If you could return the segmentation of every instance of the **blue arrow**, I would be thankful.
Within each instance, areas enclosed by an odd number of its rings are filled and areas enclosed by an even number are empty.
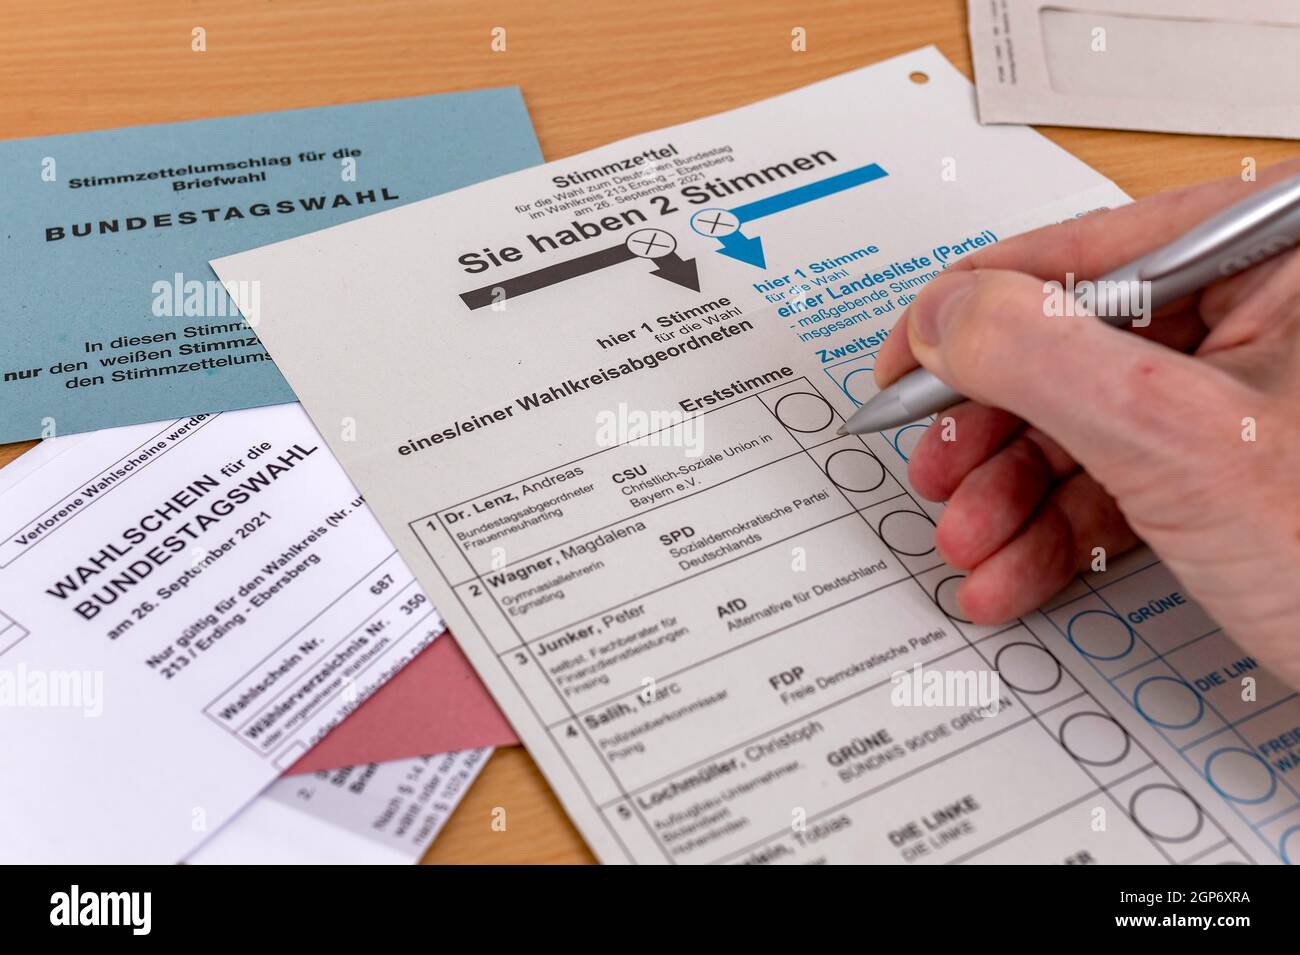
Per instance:
[[[850,188],[886,177],[888,172],[874,163],[847,171],[843,173],[758,200],[730,210],[743,223],[751,221],[832,195]]]
[[[742,224],[779,212],[885,177],[889,174],[877,164],[873,163],[821,180],[803,185],[729,210]],[[747,237],[738,229],[734,233],[717,237],[722,247],[716,250],[721,254],[762,269],[767,266],[760,237]]]
[[[763,252],[761,239],[757,237],[750,238],[743,235],[738,231],[719,238],[722,247],[716,250],[719,253],[757,267],[761,269],[765,268],[765,257]]]

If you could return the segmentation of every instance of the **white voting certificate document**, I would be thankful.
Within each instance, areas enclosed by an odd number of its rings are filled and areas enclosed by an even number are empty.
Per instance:
[[[409,864],[419,862],[491,755],[492,749],[473,749],[458,752],[366,764],[280,778],[220,831],[185,860],[188,864],[238,865],[261,864]]]
[[[871,393],[874,352],[915,291],[948,264],[1019,231],[1127,201],[1114,185],[1027,128],[979,126],[970,85],[930,48],[732,112],[658,131],[330,230],[216,261],[222,280],[262,282],[260,336],[328,439],[354,421],[356,440],[331,442],[600,858],[610,862],[1273,862],[1299,852],[1300,801],[1284,767],[1295,760],[1297,709],[1291,696],[1231,643],[1150,556],[1116,562],[1026,621],[989,629],[963,621],[952,599],[961,575],[935,555],[934,508],[908,489],[906,459],[922,425],[865,437],[836,437],[837,426]]]
[[[175,863],[199,846],[444,629],[441,619],[300,406],[289,404],[74,435],[45,442],[0,473],[0,677],[0,747],[6,766],[0,789],[0,860],[7,862]]]

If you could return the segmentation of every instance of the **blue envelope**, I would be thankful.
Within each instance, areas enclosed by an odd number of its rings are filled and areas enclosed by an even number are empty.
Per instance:
[[[521,95],[514,87],[0,142],[0,163],[5,187],[0,214],[0,290],[0,443],[295,400],[293,393],[240,314],[240,305],[257,312],[261,293],[256,286],[221,287],[207,260],[326,227],[533,165],[542,159]]]

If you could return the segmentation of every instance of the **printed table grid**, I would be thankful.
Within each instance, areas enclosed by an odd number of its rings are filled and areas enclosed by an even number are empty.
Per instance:
[[[1098,779],[1096,773],[1076,756],[1072,762],[1097,786],[1093,793],[1105,796],[1118,811],[1129,817],[1156,850],[1170,862],[1181,861],[1173,858],[1158,838],[1135,818],[1132,812],[1113,796],[1111,788]],[[935,605],[947,618],[991,670],[996,670],[995,661],[990,660],[980,645],[984,640],[980,639],[972,640],[965,628],[973,626],[970,622],[957,617],[955,613],[944,607],[938,591],[946,581],[965,577],[965,574],[954,570],[953,574],[937,584],[932,595],[914,574],[913,579],[932,599]],[[1042,720],[1043,715],[1025,701],[1023,692],[1004,681],[1012,694],[1048,736],[1065,749],[1064,745]],[[1168,783],[1181,791],[1176,782],[1139,741],[1128,737],[1146,756],[1146,763],[1138,772],[1152,768],[1164,775]],[[1064,673],[1070,673],[1070,669],[1046,647],[1036,633],[1026,625],[1024,620],[1017,620],[1015,626],[1023,627],[1042,651],[1051,656]],[[1114,720],[1114,716],[1087,688],[1084,684],[1076,679],[1077,683],[1089,701],[1098,707],[1102,715]],[[882,438],[904,464],[908,458],[899,447],[898,439],[881,434]],[[1214,851],[1230,841],[1230,836],[1209,816],[1223,838],[1203,851]],[[975,857],[992,846],[985,846],[964,855],[963,859]],[[915,426],[909,425],[899,430],[906,430]],[[1001,628],[1000,633],[1012,628]],[[996,634],[985,634],[985,639]],[[1115,725],[1124,730],[1116,720]]]
[[[1068,632],[1049,616],[1048,620],[1062,638],[1071,643],[1097,674],[1147,722],[1193,771],[1200,775],[1270,851],[1288,864],[1294,861],[1287,852],[1287,840],[1300,831],[1298,826],[1289,827],[1278,838],[1270,837],[1264,828],[1300,809],[1300,795],[1290,780],[1279,776],[1268,761],[1260,756],[1243,732],[1243,727],[1278,707],[1297,699],[1298,694],[1290,693],[1249,715],[1231,721],[1201,693],[1169,657],[1177,652],[1222,632],[1217,627],[1160,651],[1153,646],[1138,628],[1129,623],[1106,595],[1123,581],[1148,572],[1160,565],[1154,561],[1098,587],[1084,575],[1077,578],[1088,588],[1086,593],[1053,609],[1060,610],[1092,597],[1100,601],[1109,613],[1127,629],[1133,641],[1140,644],[1151,654],[1151,658],[1115,673],[1109,673],[1074,643]],[[1169,728],[1143,711],[1137,700],[1118,684],[1121,679],[1153,666],[1166,668],[1183,687],[1199,701],[1204,710],[1220,720],[1222,725],[1188,741],[1182,741],[1169,732]],[[1239,744],[1223,748],[1245,754],[1258,761],[1267,772],[1273,788],[1280,786],[1290,797],[1283,807],[1261,819],[1243,811],[1242,805],[1253,801],[1239,799],[1216,784],[1206,764],[1198,764],[1191,752],[1216,737],[1227,737]]]
[[[443,567],[434,562],[447,585],[455,592],[457,599],[509,676],[539,725],[545,726],[558,753],[569,767],[590,805],[605,822],[607,828],[630,861],[634,857],[624,833],[611,819],[611,813],[625,819],[635,816],[642,831],[662,855],[664,861],[675,864],[676,860],[669,846],[660,838],[636,801],[635,796],[673,779],[681,777],[693,768],[705,765],[756,741],[772,736],[786,728],[798,725],[827,710],[851,705],[854,700],[890,682],[886,679],[858,689],[818,708],[751,736],[747,741],[732,744],[706,757],[693,757],[690,762],[656,779],[629,786],[596,743],[581,717],[634,694],[636,690],[623,689],[597,703],[585,703],[579,708],[564,694],[546,665],[538,659],[534,647],[540,642],[571,627],[636,602],[640,599],[682,585],[690,580],[722,568],[767,548],[783,545],[828,525],[858,516],[868,531],[901,565],[905,575],[834,605],[824,607],[808,617],[789,621],[774,629],[756,634],[733,646],[702,658],[697,658],[687,665],[657,678],[657,682],[694,670],[719,658],[751,646],[792,627],[805,626],[809,620],[910,580],[943,612],[948,624],[961,636],[963,643],[953,650],[923,658],[920,662],[932,664],[954,654],[974,651],[988,668],[994,669],[994,663],[980,646],[990,638],[1018,628],[1028,634],[1042,651],[1052,657],[1058,667],[1080,687],[1081,691],[1040,711],[1028,704],[1020,691],[1010,687],[1011,694],[1024,711],[1025,715],[1003,725],[988,735],[947,751],[935,759],[913,765],[907,772],[877,786],[855,793],[833,806],[808,815],[808,823],[829,816],[845,806],[862,801],[967,750],[979,747],[1032,721],[1057,745],[1062,745],[1042,719],[1049,714],[1077,702],[1085,702],[1119,726],[1113,715],[1042,642],[1022,620],[990,633],[971,635],[961,621],[943,607],[937,590],[932,594],[923,579],[946,569],[950,571],[938,586],[964,575],[945,566],[941,561],[918,568],[900,558],[895,549],[882,539],[863,512],[888,501],[906,499],[923,516],[927,509],[907,491],[907,486],[894,472],[894,467],[882,460],[864,436],[854,439],[902,488],[902,493],[858,507],[843,489],[838,489],[851,510],[813,526],[803,528],[741,555],[722,560],[600,610],[586,613],[566,625],[549,627],[544,633],[526,637],[484,581],[484,573],[475,569],[466,549],[460,545],[440,516],[459,505],[452,505],[412,521],[409,525],[432,562],[432,553],[423,537],[422,527],[435,519],[439,522],[440,529],[455,546],[469,575],[453,583]],[[792,386],[807,388],[807,392],[826,404],[835,421],[843,420],[807,377],[798,376],[703,412],[701,416],[736,408],[743,403],[759,401],[799,447],[795,450],[713,484],[637,511],[619,520],[611,521],[512,561],[494,571],[520,565],[568,544],[591,537],[600,532],[708,492],[715,491],[758,471],[804,455],[817,470],[819,478],[829,477],[811,452],[844,439],[832,438],[804,444],[796,433],[782,423],[769,401],[770,396],[779,390],[789,394]],[[1037,819],[1029,820],[1014,832],[998,835],[982,844],[971,848],[953,861],[972,859],[1023,832],[1027,832],[1044,819],[1063,813],[1091,798],[1100,797],[1108,800],[1115,810],[1130,819],[1160,855],[1170,862],[1191,860],[1175,858],[1161,841],[1137,821],[1111,790],[1135,776],[1156,772],[1163,781],[1152,785],[1181,789],[1140,742],[1129,738],[1141,753],[1142,762],[1122,777],[1104,782],[1087,766],[1076,757],[1073,761],[1091,787],[1081,796],[1076,796]],[[503,649],[491,643],[460,589],[474,584],[488,597],[515,638],[515,643]],[[571,738],[580,735],[585,746],[596,759],[612,784],[613,798],[601,798],[592,790],[561,741],[563,733]],[[544,717],[515,671],[520,663],[542,674],[565,712],[560,720],[551,720]],[[746,853],[789,835],[784,828],[740,849],[731,849],[706,861],[723,862],[743,857]],[[1212,843],[1197,850],[1197,858],[1231,844],[1231,839],[1211,816],[1198,808],[1218,834]],[[520,480],[530,480],[593,458],[622,445],[615,445]],[[886,436],[881,436],[887,447],[905,461],[904,453]],[[502,486],[498,491],[521,483],[517,481]],[[470,500],[478,500],[493,491]]]

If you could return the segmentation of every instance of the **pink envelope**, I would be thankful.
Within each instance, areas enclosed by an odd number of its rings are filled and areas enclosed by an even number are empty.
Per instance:
[[[518,745],[519,739],[449,632],[444,633],[395,675],[327,736],[286,771],[292,775],[355,765],[488,746]]]

